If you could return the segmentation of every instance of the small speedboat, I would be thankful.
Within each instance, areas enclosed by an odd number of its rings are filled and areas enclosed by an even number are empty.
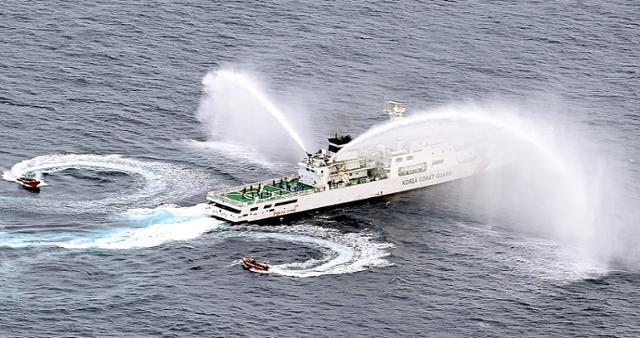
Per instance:
[[[252,271],[268,271],[268,270],[270,266],[267,262],[259,262],[254,258],[256,257],[249,256],[241,258],[241,263],[244,269]]]
[[[30,191],[38,192],[42,183],[42,182],[34,178],[26,177],[20,177],[16,179],[16,182],[20,184],[24,188]]]

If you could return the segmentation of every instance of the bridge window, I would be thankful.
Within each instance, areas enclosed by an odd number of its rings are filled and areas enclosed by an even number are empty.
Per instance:
[[[419,164],[402,167],[401,166],[398,170],[398,175],[400,176],[404,176],[413,174],[426,171],[426,162],[424,162]]]
[[[241,211],[237,209],[231,207],[223,204],[217,203],[216,206],[217,207],[224,210],[229,211],[233,213],[239,214]]]
[[[276,203],[275,202],[274,207],[288,204],[296,203],[297,201],[297,199],[293,199],[295,200],[290,200]]]
[[[436,165],[444,163],[443,162],[443,160],[437,160],[435,161],[434,162],[433,160],[432,165]]]

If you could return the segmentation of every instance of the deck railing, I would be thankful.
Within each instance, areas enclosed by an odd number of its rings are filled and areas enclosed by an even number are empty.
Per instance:
[[[284,190],[288,193],[283,195],[275,192],[268,192],[272,195],[270,197],[262,198],[257,197],[253,200],[249,201],[240,201],[227,197],[226,194],[233,192],[240,192],[246,189],[252,188],[255,189],[259,186],[265,187],[266,186],[273,186],[274,179],[251,183],[240,186],[231,187],[224,189],[210,192],[207,194],[207,198],[213,200],[217,200],[221,202],[227,202],[237,206],[245,206],[252,205],[258,202],[272,201],[317,192],[319,189],[315,188],[299,190],[300,191]],[[291,179],[300,179],[296,176],[291,177],[293,178],[287,180],[287,184],[291,184]]]
[[[309,189],[297,191],[287,191],[290,193],[283,195],[272,193],[271,197],[263,198],[257,198],[257,197],[253,200],[244,202],[233,199],[226,196],[224,191],[209,192],[206,198],[216,201],[229,203],[233,205],[240,206],[247,206],[255,204],[258,202],[263,202],[272,201],[294,197],[308,194],[316,192],[320,190],[315,188],[313,189]],[[226,193],[231,192],[235,192],[239,190],[234,188],[230,190],[226,190]]]
[[[256,198],[250,201],[243,202],[227,197],[226,194],[232,192],[240,192],[244,189],[247,189],[251,187],[256,188],[261,184],[262,187],[273,184],[273,180],[267,180],[265,181],[247,184],[241,186],[233,187],[221,190],[209,192],[206,198],[213,200],[238,206],[247,206],[256,204],[258,202],[263,202],[272,201],[314,193],[324,191],[324,189],[314,188],[297,191],[285,190],[289,193],[282,195],[271,192],[271,196],[266,198]],[[344,188],[349,186],[362,184],[371,182],[371,179],[362,177],[350,180],[350,184],[338,187],[331,188],[330,190],[334,190]],[[294,175],[292,179],[300,179]]]

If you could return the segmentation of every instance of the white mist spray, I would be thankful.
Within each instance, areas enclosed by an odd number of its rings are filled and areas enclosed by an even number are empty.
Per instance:
[[[295,153],[296,158],[300,156],[300,150],[306,152],[303,140],[294,128],[293,118],[301,118],[290,111],[288,115],[269,98],[256,78],[248,73],[229,70],[217,70],[209,73],[202,79],[204,94],[198,112],[198,119],[203,123],[209,134],[210,140],[227,142],[252,148],[262,153],[272,154],[283,150],[290,153]],[[298,150],[291,149],[293,144]]]
[[[574,125],[561,123],[547,116],[541,121],[525,117],[532,115],[516,106],[491,103],[468,103],[441,107],[427,112],[415,113],[406,119],[387,122],[372,128],[356,139],[335,156],[339,159],[345,152],[373,147],[379,144],[392,145],[401,140],[421,139],[425,138],[462,146],[473,146],[483,150],[486,158],[498,169],[479,178],[462,183],[460,201],[462,210],[487,217],[487,222],[552,239],[574,254],[572,258],[578,260],[575,266],[586,267],[624,261],[625,266],[638,264],[623,258],[638,238],[629,231],[629,219],[625,225],[611,227],[610,212],[601,207],[605,199],[620,198],[619,189],[610,182],[603,181],[595,165],[597,161],[606,162],[602,155],[592,151],[587,137],[572,136]],[[606,196],[601,195],[603,184],[609,191]],[[616,250],[612,250],[611,240],[616,240]],[[632,237],[624,239],[625,232]]]

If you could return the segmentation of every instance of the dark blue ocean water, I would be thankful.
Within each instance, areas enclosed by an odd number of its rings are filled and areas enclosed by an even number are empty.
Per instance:
[[[230,1],[74,2],[7,0],[0,5],[0,169],[6,173],[43,173],[46,185],[39,194],[27,192],[8,180],[0,181],[0,336],[345,336],[640,336],[638,225],[640,129],[640,6],[632,1],[443,3],[403,2]],[[524,198],[529,189],[512,192],[498,204],[506,207],[477,208],[495,197],[491,179],[480,177],[309,215],[278,227],[233,226],[201,216],[206,191],[290,173],[299,154],[268,137],[239,144],[216,140],[209,127],[198,119],[204,74],[225,67],[258,76],[274,101],[286,106],[308,144],[321,147],[327,134],[337,132],[361,133],[379,121],[383,99],[394,98],[418,109],[469,101],[516,102],[527,118],[546,121],[560,134],[580,134],[575,150],[605,198],[595,216],[595,247],[570,246],[534,226],[554,216],[539,212],[535,220],[520,211],[541,207],[536,202],[515,210],[504,201]],[[280,267],[280,273],[252,275],[233,263],[247,253],[264,257]],[[576,230],[576,238],[584,235],[578,223],[558,226]],[[554,193],[539,195],[540,205]],[[585,250],[599,259],[585,260]]]

